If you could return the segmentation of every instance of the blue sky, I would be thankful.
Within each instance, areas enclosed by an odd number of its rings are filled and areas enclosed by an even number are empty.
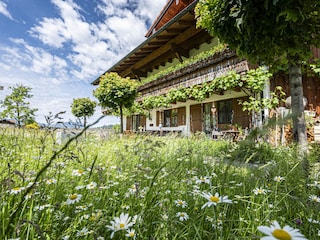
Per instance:
[[[66,111],[63,116],[65,121],[75,120],[70,108],[73,98],[88,97],[96,101],[92,94],[95,87],[89,84],[129,52],[145,40],[145,35],[149,27],[166,4],[167,0],[0,0],[0,86],[4,86],[4,90],[0,91],[0,100],[10,93],[9,86],[20,84],[31,87],[33,96],[30,101],[33,108],[38,108],[36,119],[39,122],[45,122],[45,117],[50,112],[55,113]],[[112,124],[120,122],[117,118],[108,117],[101,121],[98,125]],[[99,106],[94,116],[88,120],[93,121],[101,115]]]

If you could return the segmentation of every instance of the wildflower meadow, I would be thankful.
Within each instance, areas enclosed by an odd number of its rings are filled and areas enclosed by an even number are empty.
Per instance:
[[[283,240],[320,239],[320,178],[319,161],[320,145],[310,144],[308,166],[301,160],[294,147],[271,147],[264,141],[247,141],[236,143],[225,141],[214,141],[203,135],[188,137],[170,135],[162,137],[142,135],[101,137],[99,134],[90,132],[70,140],[65,144],[57,144],[54,130],[32,130],[12,128],[0,128],[0,178],[1,182],[0,197],[0,239],[97,239],[151,239],[155,240],[194,239],[278,239]]]

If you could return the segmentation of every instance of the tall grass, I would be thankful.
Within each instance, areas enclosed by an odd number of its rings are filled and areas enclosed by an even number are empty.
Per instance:
[[[111,239],[123,239],[128,238],[147,239],[258,239],[264,235],[258,231],[257,226],[270,225],[271,221],[276,220],[283,225],[288,225],[299,230],[310,240],[319,239],[320,221],[320,197],[320,178],[318,166],[317,148],[310,154],[311,170],[307,177],[294,148],[284,147],[274,148],[264,144],[252,145],[242,145],[219,141],[213,141],[204,137],[198,136],[188,138],[144,136],[114,137],[105,140],[94,134],[88,134],[64,147],[56,144],[53,132],[0,128],[0,178],[1,182],[0,197],[0,239]],[[122,212],[131,218],[130,235],[128,229],[113,231],[108,228]],[[233,203],[220,203],[215,206],[203,207],[207,201],[203,193],[228,197]],[[39,175],[41,169],[45,170]]]

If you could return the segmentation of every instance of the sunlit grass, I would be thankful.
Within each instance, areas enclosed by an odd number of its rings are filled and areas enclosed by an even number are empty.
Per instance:
[[[244,147],[227,142],[213,141],[201,135],[189,138],[144,136],[114,137],[107,139],[100,138],[98,134],[89,134],[72,142],[61,153],[57,154],[63,146],[55,144],[54,132],[7,129],[0,129],[1,184],[0,219],[0,239],[82,239],[124,239],[128,238],[143,239],[260,239],[264,234],[258,231],[258,226],[269,226],[275,219],[281,226],[288,225],[299,230],[308,239],[318,239],[320,232],[320,173],[316,170],[317,158],[312,154],[310,173],[307,177],[293,147],[255,147],[256,153],[252,149],[245,154],[235,154]],[[264,156],[263,162],[258,157],[247,159],[253,154]],[[47,163],[48,167],[39,176],[39,172]],[[38,181],[33,182],[38,175]]]

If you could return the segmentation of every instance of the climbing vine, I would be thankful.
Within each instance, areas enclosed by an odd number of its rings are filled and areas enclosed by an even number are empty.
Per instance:
[[[227,46],[224,44],[218,44],[210,50],[202,52],[196,55],[184,60],[183,62],[178,64],[174,66],[169,67],[163,70],[144,79],[141,83],[142,85],[168,75],[174,72],[193,64],[206,59],[218,53],[220,53],[227,49]]]
[[[263,90],[267,81],[269,80],[272,75],[266,67],[260,67],[258,68],[249,70],[246,74],[240,75],[234,71],[230,71],[226,74],[213,79],[201,85],[197,85],[187,88],[180,87],[176,89],[172,88],[167,94],[158,96],[146,96],[140,103],[141,109],[148,111],[155,108],[169,107],[170,103],[183,102],[189,99],[192,99],[200,102],[204,100],[214,93],[223,93],[224,91],[238,89],[246,93],[249,97],[247,101],[242,101],[239,103],[243,105],[243,110],[253,111],[257,112],[265,108],[273,108],[280,104],[280,101],[284,100],[285,94],[280,86],[271,92],[271,99],[266,99],[257,97]]]
[[[314,59],[313,63],[310,64],[310,66],[311,70],[319,76],[320,76],[320,59]]]

